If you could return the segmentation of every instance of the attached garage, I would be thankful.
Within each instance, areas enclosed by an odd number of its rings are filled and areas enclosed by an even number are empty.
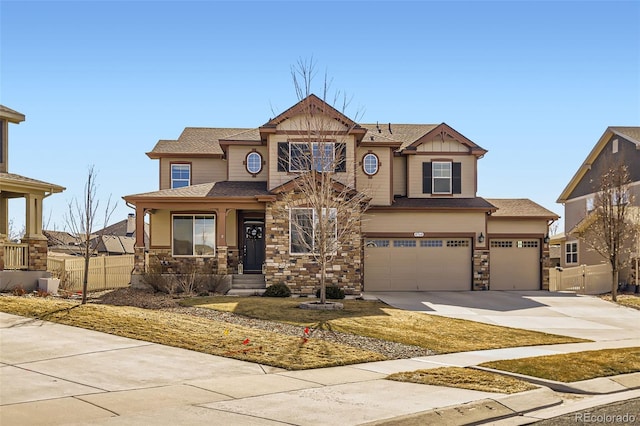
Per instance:
[[[365,239],[364,284],[365,291],[459,291],[472,290],[472,264],[471,239],[467,238],[388,238]]]
[[[489,290],[541,290],[541,266],[540,261],[541,257],[540,244],[540,239],[513,239],[500,238],[500,239],[490,239],[490,260],[489,265],[490,273]]]

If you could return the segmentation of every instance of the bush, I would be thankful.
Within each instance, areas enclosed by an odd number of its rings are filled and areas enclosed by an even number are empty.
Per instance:
[[[339,287],[335,286],[331,285],[333,286],[326,286],[326,298],[329,299],[343,299],[345,298],[345,294],[344,290]],[[319,298],[320,296],[320,288],[318,288],[316,292],[316,297]]]
[[[286,284],[282,283],[277,283],[268,287],[263,294],[264,297],[283,297],[283,298],[291,296],[291,290]]]

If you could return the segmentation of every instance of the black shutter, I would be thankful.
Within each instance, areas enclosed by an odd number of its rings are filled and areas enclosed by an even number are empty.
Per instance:
[[[336,165],[335,172],[346,172],[346,143],[336,143],[334,146],[334,154]]]
[[[427,194],[431,194],[432,192],[432,163],[430,162],[423,162],[423,193]]]
[[[461,163],[454,163],[456,162],[452,163],[452,193],[455,194],[460,194],[462,193],[461,182]]]
[[[287,172],[289,167],[289,142],[278,142],[278,159],[277,170],[280,172]]]

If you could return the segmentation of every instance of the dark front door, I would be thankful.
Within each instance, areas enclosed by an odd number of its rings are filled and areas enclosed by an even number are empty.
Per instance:
[[[262,223],[252,221],[252,222],[244,222],[244,249],[243,264],[245,272],[262,272],[262,265],[265,259],[264,230],[264,224]]]

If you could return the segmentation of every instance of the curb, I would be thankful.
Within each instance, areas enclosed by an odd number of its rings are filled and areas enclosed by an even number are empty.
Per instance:
[[[493,399],[489,398],[458,405],[434,409],[412,414],[362,424],[361,426],[422,426],[426,424],[436,424],[440,426],[467,425],[479,424],[489,421],[495,421],[523,415],[527,413],[561,405],[563,401],[551,390],[546,387]]]
[[[604,395],[639,389],[640,387],[640,373],[632,373],[614,376],[602,377],[576,382],[561,382],[500,370],[477,366],[469,366],[469,368],[490,372],[516,378],[537,385],[546,387],[558,392],[589,395]]]

